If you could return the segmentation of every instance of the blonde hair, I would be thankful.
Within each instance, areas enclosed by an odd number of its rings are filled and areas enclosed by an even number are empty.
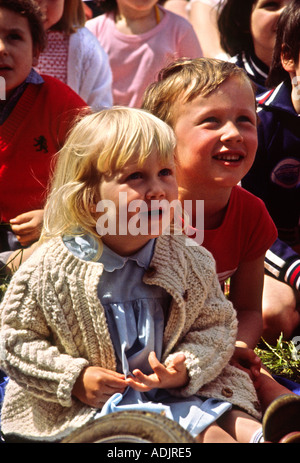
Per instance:
[[[176,111],[174,107],[179,100],[183,103],[189,102],[200,95],[204,97],[208,95],[215,90],[227,79],[234,76],[237,76],[249,82],[253,89],[254,102],[255,100],[255,89],[253,84],[243,69],[232,63],[226,61],[210,58],[205,58],[187,59],[183,58],[177,60],[161,70],[158,76],[158,80],[149,86],[144,94],[143,107],[173,127],[176,120]]]
[[[65,144],[59,153],[50,191],[45,209],[44,220],[41,241],[52,237],[75,232],[76,229],[81,229],[85,232],[98,236],[96,230],[96,220],[93,212],[99,199],[99,187],[103,174],[109,175],[121,169],[131,160],[141,165],[155,151],[163,162],[173,158],[176,141],[172,129],[166,124],[153,115],[142,109],[119,107],[113,107],[84,117],[78,122],[70,133]]]

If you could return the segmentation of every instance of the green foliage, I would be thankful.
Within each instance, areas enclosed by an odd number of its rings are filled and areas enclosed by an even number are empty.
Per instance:
[[[283,341],[283,335],[281,334],[275,346],[272,346],[264,340],[259,344],[255,350],[256,354],[260,357],[263,363],[269,370],[273,374],[281,376],[296,382],[300,383],[300,351],[292,340],[288,341]]]

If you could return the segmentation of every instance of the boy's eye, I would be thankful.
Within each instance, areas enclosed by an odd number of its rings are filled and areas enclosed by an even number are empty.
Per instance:
[[[213,116],[209,116],[211,117],[208,117],[201,121],[202,124],[207,123],[217,123],[218,121],[217,117]]]
[[[251,118],[245,115],[244,116],[240,116],[238,119],[238,122],[246,122],[253,123],[253,122]]]
[[[21,40],[22,38],[20,34],[16,33],[11,33],[8,35],[8,39],[11,40]]]

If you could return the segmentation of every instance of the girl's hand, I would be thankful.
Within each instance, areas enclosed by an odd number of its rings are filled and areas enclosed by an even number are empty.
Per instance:
[[[151,352],[148,357],[149,363],[154,372],[153,374],[147,375],[143,374],[140,370],[137,369],[133,371],[134,377],[130,377],[126,379],[126,384],[136,390],[144,392],[156,388],[176,388],[184,386],[188,381],[188,375],[185,363],[185,358],[184,354],[178,354],[174,356],[171,363],[166,367],[158,361],[155,353]]]
[[[127,386],[124,375],[101,367],[86,367],[81,373],[77,379],[73,388],[72,395],[79,399],[82,402],[92,407],[101,408],[108,399],[114,394],[118,392],[122,394]]]

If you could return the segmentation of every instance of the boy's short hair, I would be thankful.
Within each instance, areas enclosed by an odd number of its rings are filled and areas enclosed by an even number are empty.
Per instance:
[[[43,51],[46,45],[46,34],[44,30],[43,23],[43,19],[41,11],[36,1],[32,0],[0,0],[0,8],[4,8],[8,10],[16,13],[23,17],[27,18],[31,34],[34,52],[38,54]]]
[[[179,99],[185,103],[191,101],[199,95],[205,97],[218,88],[224,81],[230,77],[237,76],[249,82],[253,89],[254,99],[255,101],[255,86],[249,78],[244,70],[233,63],[226,61],[210,58],[198,58],[194,59],[181,59],[177,60],[161,70],[158,76],[158,80],[150,85],[145,91],[142,107],[166,122],[173,127],[176,116],[173,110],[174,105]]]
[[[287,59],[292,59],[297,66],[298,66],[300,46],[300,0],[292,0],[284,9],[278,21],[277,26],[276,40],[274,49],[272,62],[267,80],[267,84],[270,88],[275,87],[280,84],[284,80],[289,79],[289,74],[282,66],[281,59],[282,55]]]

